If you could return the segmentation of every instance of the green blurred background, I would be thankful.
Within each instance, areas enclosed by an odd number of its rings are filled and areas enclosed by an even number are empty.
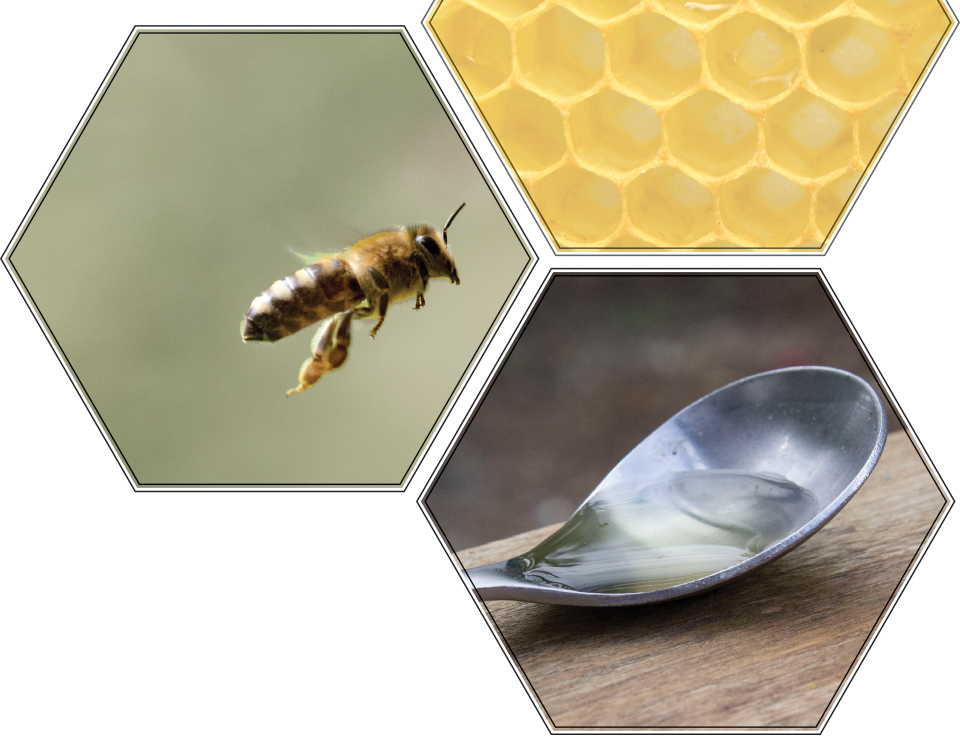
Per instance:
[[[884,396],[816,275],[647,275],[591,276],[560,275],[553,280],[425,502],[455,551],[566,520],[607,473],[646,436],[682,408],[719,387],[750,374],[793,365],[825,365],[846,369],[868,380]],[[888,407],[889,429],[900,429],[899,422]]]
[[[399,32],[193,33],[140,33],[10,259],[141,485],[392,485],[399,484],[529,259]],[[304,265],[298,254],[340,251],[368,233],[424,220],[439,227],[464,200],[468,204],[451,228],[449,238],[462,283],[431,282],[424,311],[413,312],[413,302],[393,306],[375,342],[366,336],[367,323],[356,323],[348,363],[303,394],[286,397],[310,351],[311,329],[272,344],[242,344],[239,325],[252,300],[267,286]]]

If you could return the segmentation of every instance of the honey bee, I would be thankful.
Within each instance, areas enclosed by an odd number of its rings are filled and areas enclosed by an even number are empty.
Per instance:
[[[425,306],[424,293],[430,278],[447,278],[458,286],[460,282],[454,260],[448,249],[447,232],[454,219],[464,207],[464,202],[448,219],[441,232],[426,224],[418,224],[390,232],[380,232],[357,242],[344,252],[322,256],[315,262],[274,283],[254,299],[241,325],[242,341],[277,341],[319,321],[324,320],[312,341],[312,356],[302,366],[297,387],[287,391],[287,396],[303,391],[316,383],[325,374],[342,366],[346,359],[350,341],[351,320],[377,316],[378,320],[370,333],[372,339],[382,327],[389,305],[415,297],[415,311]]]

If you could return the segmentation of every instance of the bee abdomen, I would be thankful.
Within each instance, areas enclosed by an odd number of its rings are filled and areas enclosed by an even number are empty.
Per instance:
[[[346,261],[335,258],[324,258],[280,280],[275,282],[255,299],[247,313],[242,328],[243,341],[275,341],[294,333],[320,320],[353,307],[365,298],[353,270]]]

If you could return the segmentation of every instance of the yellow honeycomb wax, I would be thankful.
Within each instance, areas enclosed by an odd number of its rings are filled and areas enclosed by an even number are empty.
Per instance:
[[[679,160],[699,172],[715,176],[720,176],[733,171],[751,160],[756,150],[759,133],[756,119],[740,106],[719,94],[708,90],[701,90],[673,106],[666,114],[666,126],[672,151]]]
[[[770,109],[764,119],[763,129],[767,146],[767,153],[772,162],[781,166],[793,174],[808,178],[819,178],[844,168],[851,161],[853,150],[852,124],[850,116],[841,108],[802,89],[798,89]]]
[[[570,110],[569,126],[571,141],[578,159],[592,165],[595,170],[611,169],[622,171],[632,171],[655,157],[660,149],[662,130],[660,121],[653,108],[634,99],[611,90],[604,90],[574,105]]]
[[[749,100],[769,99],[786,91],[796,82],[801,66],[800,50],[796,38],[772,21],[752,13],[740,13],[715,26],[707,35],[706,58],[713,78],[721,87]]]
[[[819,249],[835,227],[928,64],[947,35],[952,19],[937,0],[492,0],[440,0],[429,18],[429,27],[560,248],[657,249],[667,248],[746,249],[764,248]]]

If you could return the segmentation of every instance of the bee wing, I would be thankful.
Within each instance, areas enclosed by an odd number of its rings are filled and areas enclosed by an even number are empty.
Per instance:
[[[337,256],[345,251],[360,238],[357,229],[342,227],[335,230],[325,229],[318,242],[322,244],[331,245],[335,247],[308,253],[302,252],[290,245],[286,246],[287,250],[308,265],[315,263],[324,258]]]
[[[305,265],[310,265],[325,257],[337,254],[338,253],[324,252],[320,251],[309,254],[300,253],[289,246],[287,248],[289,252],[301,259]]]

